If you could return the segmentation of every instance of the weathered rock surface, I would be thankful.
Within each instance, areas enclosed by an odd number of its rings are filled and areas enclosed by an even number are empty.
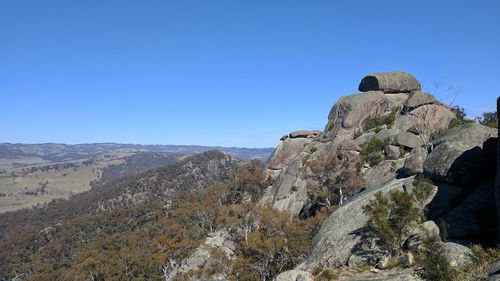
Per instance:
[[[424,173],[434,179],[440,181],[459,186],[474,183],[483,172],[491,169],[488,153],[484,153],[483,146],[487,149],[491,149],[491,144],[487,143],[487,139],[497,137],[497,131],[491,128],[477,124],[466,124],[451,129],[436,138],[433,142],[435,149],[428,155],[424,165]]]
[[[338,279],[345,281],[424,281],[418,275],[417,273],[410,269],[406,269],[404,270],[392,270],[382,271],[375,273],[367,273],[356,275],[351,277],[345,278]]]
[[[303,138],[288,138],[280,141],[276,148],[270,157],[266,165],[266,169],[276,170],[280,170],[304,150],[304,146],[312,141],[311,139]]]
[[[445,130],[449,127],[450,122],[457,118],[454,112],[446,106],[438,104],[427,104],[410,111],[407,115],[409,119],[409,123],[404,124],[407,126],[409,124],[411,125],[405,130],[410,130],[424,136],[427,141],[429,139],[434,135],[439,133]]]
[[[423,146],[424,144],[423,140],[418,136],[414,134],[407,132],[399,132],[395,137],[393,143],[397,145],[404,146],[410,148],[415,148]]]
[[[344,150],[359,151],[357,152],[361,151],[361,148],[358,144],[352,140],[344,140],[346,141],[342,141],[338,146],[338,147],[340,150]]]
[[[299,173],[303,163],[303,155],[299,155],[290,161],[288,165],[284,167],[274,181],[272,186],[266,190],[264,195],[259,202],[260,205],[270,205],[279,210],[291,212],[294,215],[298,215],[308,200],[307,193],[307,181],[301,178]]]
[[[409,238],[405,241],[404,246],[410,250],[417,251],[422,244],[423,244],[425,239],[433,237],[439,238],[440,231],[437,225],[431,219],[421,224],[416,228],[411,233]]]
[[[402,167],[404,162],[403,158],[398,160],[388,160],[384,161],[373,167],[367,170],[362,176],[364,180],[366,188],[371,188],[380,186],[385,183],[395,178],[396,176],[396,171]]]
[[[410,95],[405,104],[406,108],[414,108],[427,104],[433,104],[437,102],[435,98],[431,95],[427,93],[425,93],[421,91],[415,91],[410,94]]]
[[[275,281],[313,281],[313,276],[309,272],[297,270],[289,270],[291,271],[286,271],[281,273],[276,277]]]
[[[387,145],[386,147],[385,145],[384,151],[387,157],[387,158],[392,159],[398,159],[400,155],[400,152],[399,147],[392,145]]]
[[[396,135],[397,136],[399,134],[400,130],[396,128],[385,128],[376,133],[374,137],[379,140],[384,141],[388,140],[386,141],[392,142]]]
[[[358,90],[362,92],[373,91],[382,91],[388,93],[399,93],[404,92],[408,93],[416,90],[420,90],[421,86],[417,79],[412,75],[408,73],[404,72],[387,72],[383,73],[376,73],[370,74],[364,77],[359,85]]]
[[[410,176],[418,174],[423,172],[423,167],[427,156],[427,152],[425,148],[414,148],[411,152],[410,156],[406,159],[405,163],[401,171],[405,176]]]
[[[211,261],[212,256],[210,250],[211,248],[215,248],[221,250],[229,258],[231,258],[237,245],[233,241],[229,240],[229,235],[227,231],[222,230],[211,234],[207,237],[202,245],[198,247],[194,253],[189,257],[181,263],[179,267],[169,273],[167,280],[173,280],[178,274],[187,272],[193,270],[197,270],[203,267],[208,265]]]
[[[379,91],[375,91],[362,94],[357,94],[341,97],[331,110],[328,118],[328,122],[325,129],[326,137],[335,138],[336,141],[341,141],[347,139],[353,139],[354,134],[362,130],[364,121],[370,118],[378,116],[388,110],[389,104],[383,92]]]
[[[385,95],[389,103],[389,108],[396,108],[394,107],[400,108],[404,107],[405,104],[409,97],[409,94],[407,93],[389,93]]]
[[[447,258],[450,263],[450,265],[457,266],[460,268],[464,268],[472,263],[473,255],[472,251],[467,247],[459,244],[447,242],[445,243],[441,242],[440,245],[443,251],[444,256]]]
[[[349,202],[335,210],[327,219],[313,241],[313,245],[311,253],[305,263],[305,269],[312,270],[317,266],[330,267],[337,267],[346,263],[356,247],[360,242],[364,234],[363,230],[366,226],[368,218],[363,212],[362,208],[374,198],[375,193],[379,192],[386,193],[392,190],[398,189],[402,189],[402,185],[407,181],[413,181],[412,177],[405,179],[393,180],[381,186],[371,189],[365,191],[352,198]]]

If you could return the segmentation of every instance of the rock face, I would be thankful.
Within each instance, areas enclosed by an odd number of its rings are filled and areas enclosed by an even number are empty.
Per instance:
[[[389,108],[389,103],[383,92],[379,91],[375,91],[362,94],[358,94],[342,97],[339,100],[334,106],[330,112],[327,125],[325,129],[325,133],[327,137],[334,138],[338,141],[348,139],[352,139],[355,133],[362,130],[363,122],[369,118],[378,116],[385,112]]]
[[[433,141],[435,148],[428,156],[424,164],[424,173],[432,178],[449,184],[461,186],[473,183],[481,176],[483,171],[491,169],[489,166],[488,155],[484,153],[483,146],[486,150],[490,144],[488,140],[497,136],[497,131],[482,125],[476,124],[467,124],[453,128],[447,131],[438,137]]]
[[[359,85],[358,90],[362,92],[371,91],[382,91],[388,93],[397,93],[404,92],[408,93],[412,91],[420,90],[421,86],[417,79],[412,75],[405,72],[387,72],[385,73],[376,73],[370,74],[364,77]]]
[[[305,145],[311,142],[311,140],[307,138],[287,138],[280,142],[270,157],[265,167],[270,170],[280,170],[293,159],[301,153],[304,149]]]

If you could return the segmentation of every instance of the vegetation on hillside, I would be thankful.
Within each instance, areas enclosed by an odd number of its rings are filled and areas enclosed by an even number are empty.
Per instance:
[[[53,202],[46,207],[9,213],[0,215],[0,270],[3,280],[17,277],[28,280],[161,280],[179,268],[183,260],[191,255],[201,245],[208,234],[221,230],[227,231],[236,245],[234,255],[229,257],[213,249],[214,262],[201,269],[178,274],[174,280],[184,280],[190,276],[208,277],[216,271],[231,280],[271,280],[280,272],[294,267],[307,256],[312,239],[326,216],[323,211],[306,220],[293,220],[290,215],[265,206],[257,206],[255,202],[264,188],[263,168],[259,161],[240,163],[219,152],[209,152],[186,159],[171,166],[147,172],[141,175],[116,181],[96,190],[76,195],[72,199]]]

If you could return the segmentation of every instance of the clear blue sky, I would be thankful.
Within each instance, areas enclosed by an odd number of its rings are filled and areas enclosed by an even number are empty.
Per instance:
[[[323,129],[330,108],[340,96],[356,92],[360,80],[366,73],[399,70],[412,72],[427,90],[435,90],[434,82],[440,82],[442,86],[434,93],[448,103],[452,95],[447,89],[450,84],[459,92],[454,104],[463,105],[470,116],[494,109],[495,99],[500,93],[500,1],[363,1],[359,0],[333,1],[184,0],[180,1],[2,0],[0,7],[0,142],[61,142],[66,143],[111,142],[154,144],[191,144],[260,147],[274,146],[282,134],[297,129]]]

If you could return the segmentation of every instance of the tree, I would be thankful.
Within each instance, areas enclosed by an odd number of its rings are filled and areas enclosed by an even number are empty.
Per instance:
[[[497,128],[498,126],[498,120],[497,113],[496,111],[494,112],[487,112],[483,113],[481,117],[478,118],[479,123],[486,126],[494,128]]]

